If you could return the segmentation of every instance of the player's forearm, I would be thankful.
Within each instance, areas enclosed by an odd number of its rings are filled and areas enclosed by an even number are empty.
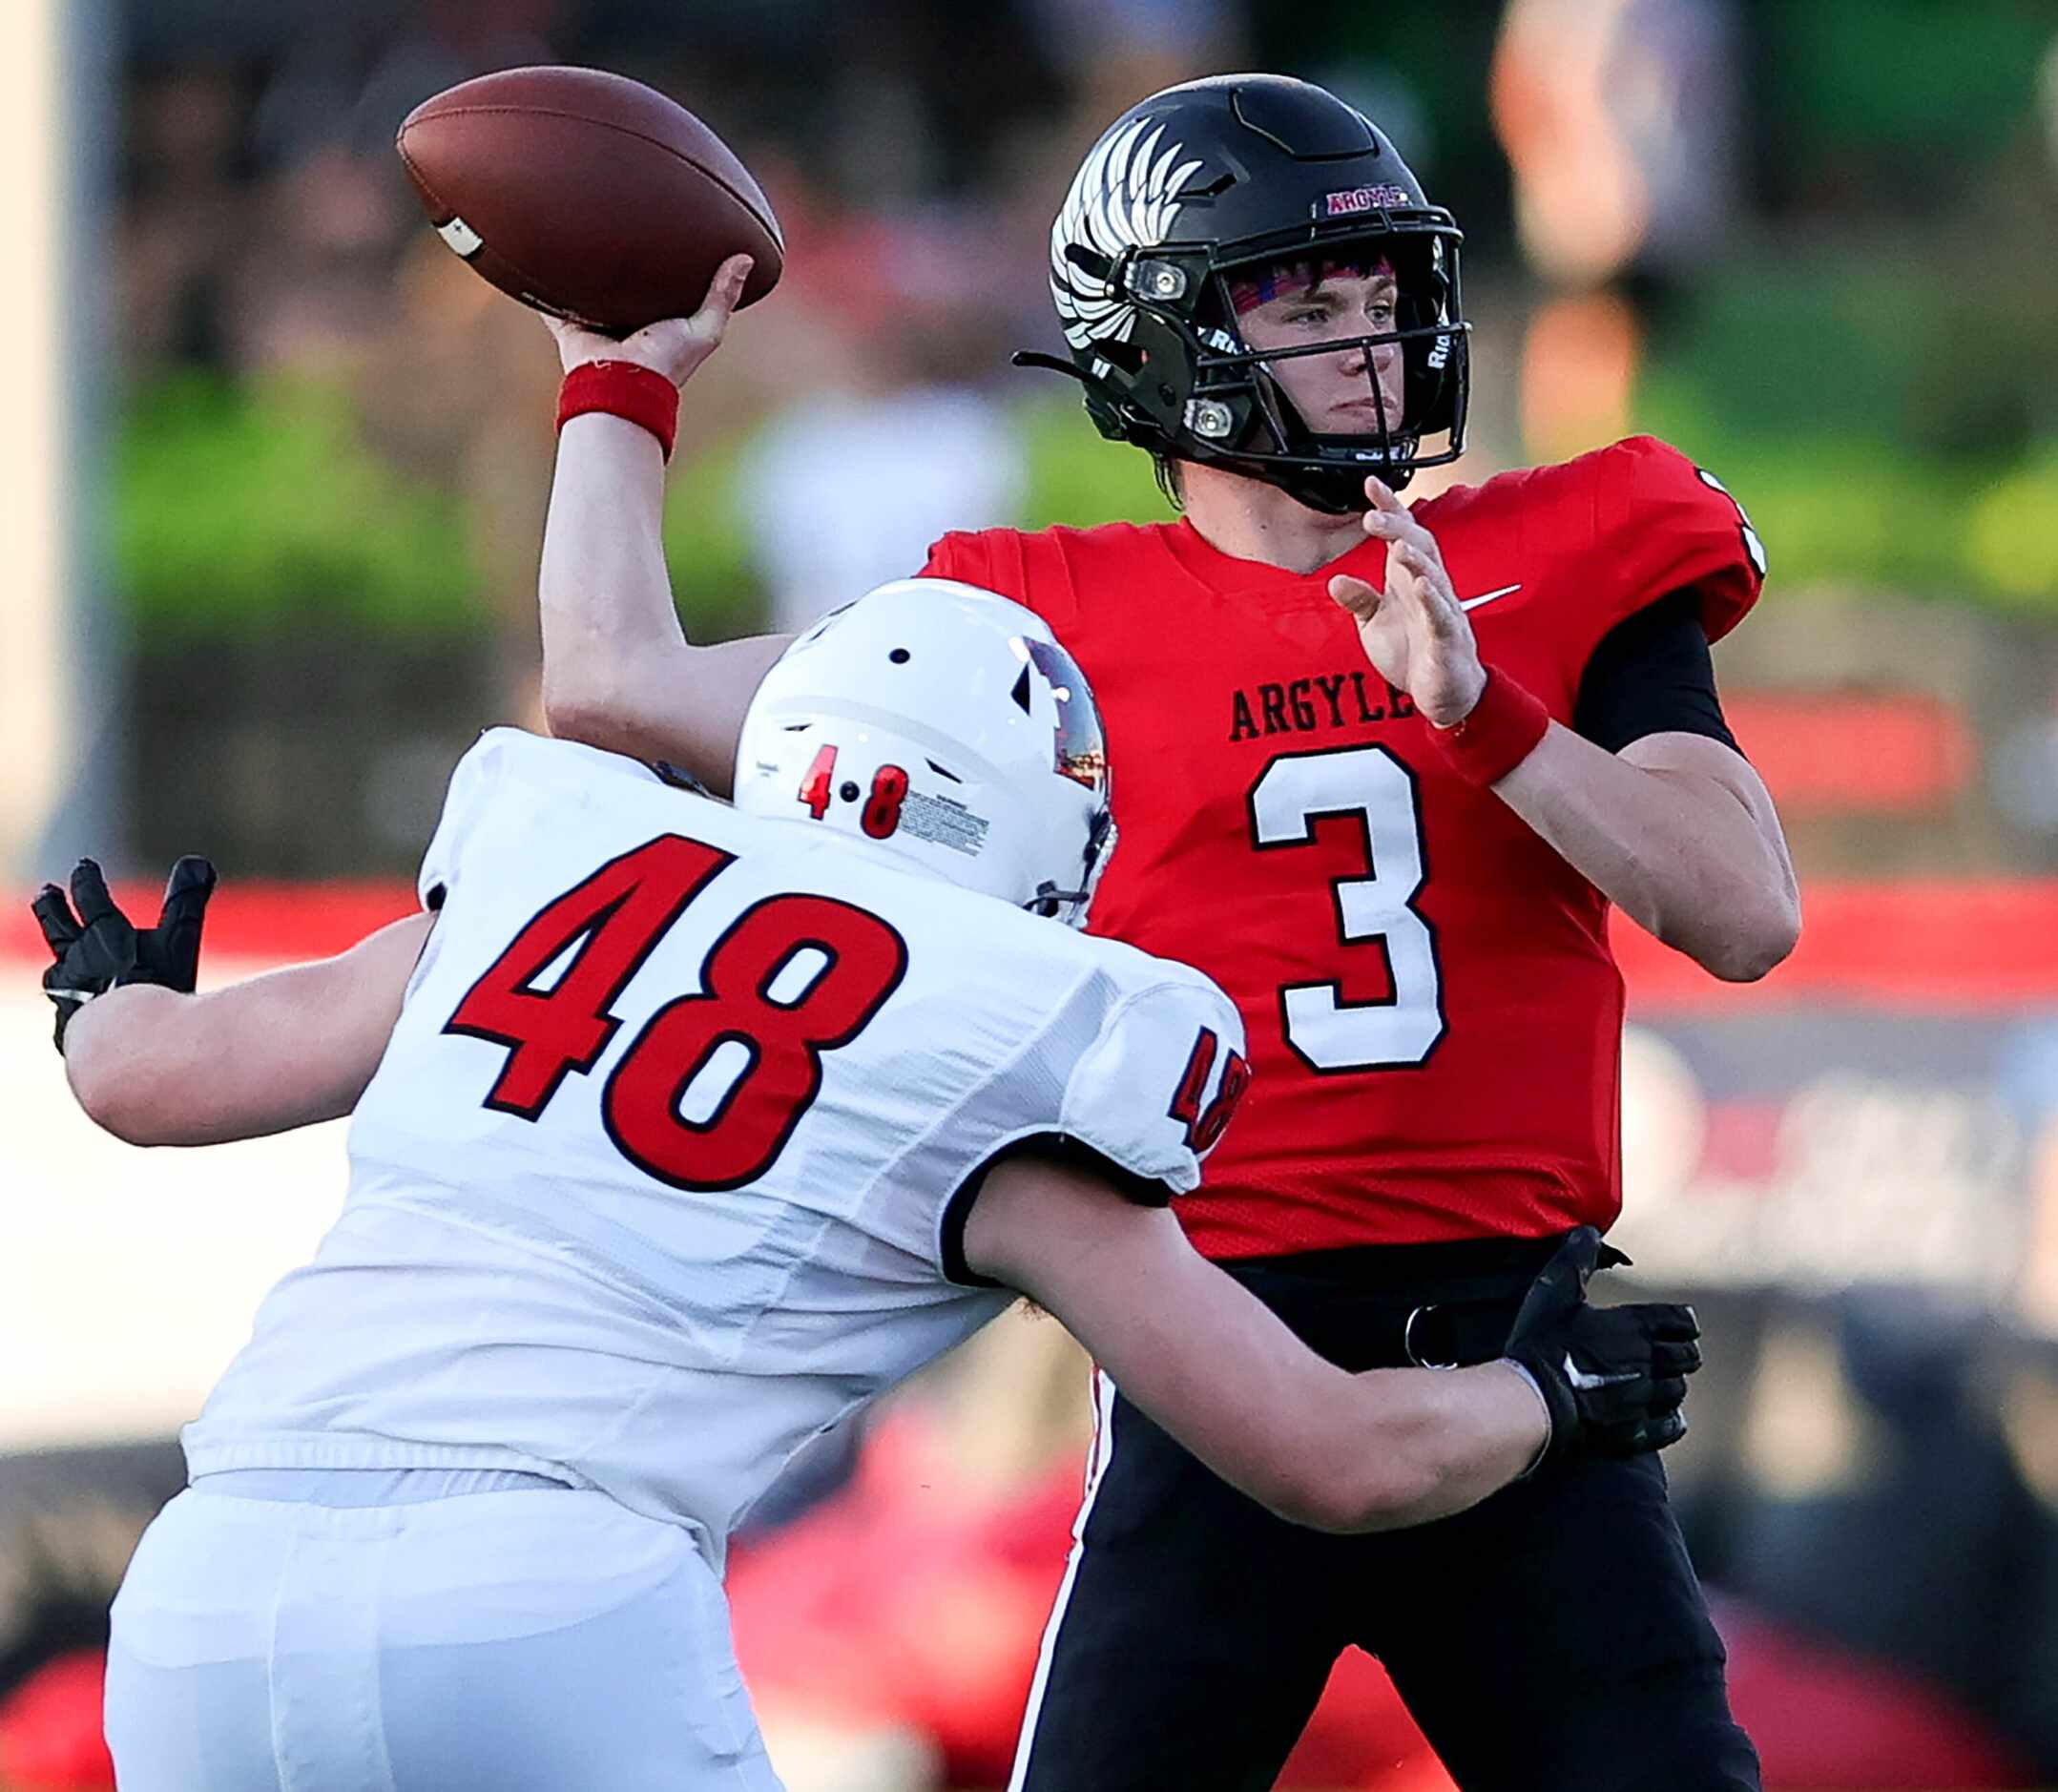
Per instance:
[[[1495,793],[1606,896],[1649,931],[1725,980],[1749,981],[1764,975],[1791,951],[1799,928],[1798,888],[1770,802],[1684,765],[1646,764],[1608,752],[1555,722],[1536,749],[1493,787]]]
[[[66,1037],[66,1073],[80,1105],[98,1125],[132,1144],[195,1146],[265,1136],[349,1114],[378,1064],[430,923],[426,914],[394,924],[333,959],[282,969],[203,994],[188,995],[148,984],[117,988],[89,1003],[72,1020]]]
[[[1290,1521],[1339,1533],[1388,1529],[1461,1511],[1520,1473],[1542,1448],[1548,1427],[1538,1397],[1512,1370],[1392,1373],[1353,1377],[1306,1348],[1282,1322],[1225,1273],[1194,1254],[1165,1213],[1104,1227],[1106,1216],[1068,1211],[1055,1198],[1019,1219],[1020,1250],[1003,1246],[993,1266],[1064,1320],[1129,1398],[1222,1478]]]
[[[67,1034],[66,1075],[83,1110],[103,1129],[135,1145],[204,1145],[284,1130],[306,1119],[304,1101],[280,1099],[287,1092],[275,1086],[273,1098],[260,1106],[250,1101],[246,1082],[228,1063],[239,1030],[219,995],[185,995],[156,987],[139,986],[113,990],[77,1014]]]
[[[1512,1365],[1498,1363],[1449,1371],[1411,1369],[1375,1370],[1354,1377],[1351,1395],[1362,1427],[1350,1447],[1359,1459],[1379,1464],[1378,1498],[1363,1507],[1363,1529],[1389,1529],[1423,1523],[1466,1510],[1514,1480],[1537,1459],[1549,1436],[1547,1410],[1538,1392]]]
[[[695,775],[719,795],[730,793],[741,723],[758,684],[786,645],[786,636],[760,636],[702,647],[687,642],[674,604],[662,546],[663,463],[655,438],[635,424],[597,411],[571,419],[562,432],[539,576],[544,659],[543,704],[551,734],[647,761],[666,759]]]
[[[561,433],[541,556],[539,593],[544,656],[543,699],[552,732],[603,747],[632,750],[642,690],[691,654],[673,602],[661,538],[665,465],[656,440],[647,429],[617,417],[597,412],[572,418]]]
[[[1206,1337],[1206,1347],[1196,1348],[1193,1335],[1164,1350],[1124,1351],[1122,1362],[1107,1362],[1119,1386],[1218,1474],[1289,1519],[1325,1532],[1351,1533],[1400,1528],[1460,1512],[1513,1480],[1538,1457],[1548,1438],[1548,1417],[1537,1392],[1508,1365],[1492,1365],[1452,1372],[1408,1369],[1349,1375],[1310,1352],[1278,1319],[1222,1275],[1217,1277],[1242,1307],[1201,1316],[1209,1302],[1178,1304],[1179,1321]]]

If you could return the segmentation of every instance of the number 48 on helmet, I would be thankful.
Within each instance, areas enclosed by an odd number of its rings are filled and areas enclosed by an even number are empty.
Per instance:
[[[1107,753],[1098,709],[1083,674],[1036,614],[992,593],[952,580],[924,578],[890,582],[819,621],[796,639],[761,681],[740,730],[735,784],[735,804],[750,814],[816,823],[864,840],[918,868],[1080,927],[1114,843]]]

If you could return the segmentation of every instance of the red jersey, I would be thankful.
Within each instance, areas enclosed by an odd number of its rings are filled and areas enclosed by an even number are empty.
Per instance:
[[[1619,1208],[1619,1064],[1624,989],[1605,937],[1606,900],[1508,807],[1448,771],[1408,698],[1376,674],[1325,582],[1337,571],[1382,584],[1384,544],[1369,540],[1309,575],[1219,553],[1183,522],[946,535],[923,570],[1013,596],[1047,618],[1092,683],[1110,739],[1119,844],[1094,902],[1092,928],[1209,973],[1243,1011],[1254,1078],[1239,1113],[1179,1210],[1195,1245],[1216,1259],[1492,1236],[1541,1236],[1612,1220]],[[1418,503],[1414,512],[1435,535],[1486,661],[1517,679],[1569,724],[1587,659],[1611,627],[1646,605],[1691,586],[1711,640],[1732,629],[1757,597],[1762,558],[1739,509],[1721,488],[1665,444],[1638,437],[1558,466],[1506,474]]]

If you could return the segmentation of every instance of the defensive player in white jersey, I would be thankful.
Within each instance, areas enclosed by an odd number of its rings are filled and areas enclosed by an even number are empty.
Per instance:
[[[1038,617],[988,593],[887,586],[798,640],[759,689],[743,732],[732,809],[624,758],[500,728],[462,761],[420,878],[423,910],[333,960],[190,995],[209,874],[184,864],[158,928],[132,928],[92,867],[39,899],[70,1079],[89,1114],[135,1143],[209,1143],[354,1112],[347,1202],[311,1263],[284,1278],[185,1440],[194,1483],[145,1534],[114,1610],[107,1725],[124,1792],[433,1792],[776,1786],[732,1657],[719,1579],[726,1535],[797,1449],[1027,1294],[1065,1321],[1133,1398],[1219,1472],[1289,1517],[1339,1531],[1414,1523],[1464,1509],[1556,1450],[1634,1450],[1671,1440],[1697,1349],[1685,1308],[1586,1306],[1598,1239],[1576,1239],[1540,1281],[1505,1361],[1452,1372],[1337,1370],[1187,1245],[1164,1203],[1192,1187],[1246,1076],[1237,1011],[1198,972],[1075,930],[1113,840],[1100,725],[1087,684]]]

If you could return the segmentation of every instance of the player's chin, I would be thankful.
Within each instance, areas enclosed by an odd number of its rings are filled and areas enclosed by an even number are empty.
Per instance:
[[[1389,405],[1384,410],[1366,401],[1360,400],[1331,407],[1326,423],[1326,432],[1333,435],[1378,440],[1382,434],[1399,431],[1401,426],[1401,412],[1398,405]]]

